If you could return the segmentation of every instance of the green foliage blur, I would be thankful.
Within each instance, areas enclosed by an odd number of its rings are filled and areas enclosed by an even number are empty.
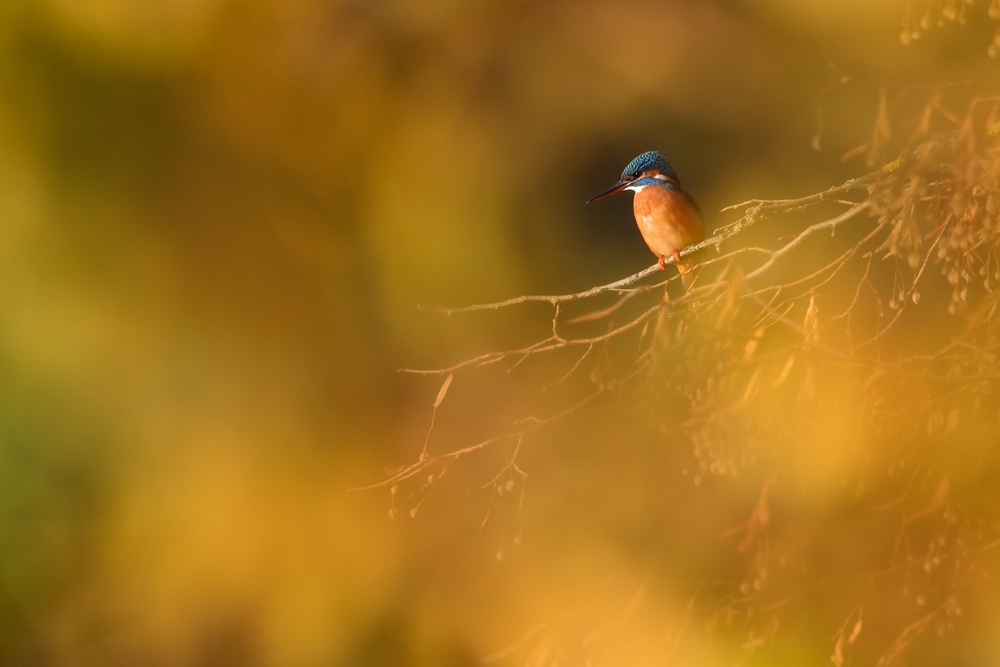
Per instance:
[[[499,664],[835,664],[834,645],[863,619],[861,600],[882,614],[858,634],[858,648],[874,661],[923,617],[914,582],[879,580],[881,548],[907,537],[880,532],[846,509],[862,445],[836,437],[851,401],[829,408],[819,426],[828,436],[803,444],[794,512],[827,533],[785,536],[812,554],[793,563],[818,572],[792,612],[738,619],[711,592],[739,588],[756,555],[739,548],[768,476],[691,476],[692,446],[627,401],[603,404],[539,432],[523,444],[524,498],[492,510],[488,485],[509,451],[487,450],[452,468],[411,519],[410,489],[346,494],[419,456],[442,378],[399,374],[397,368],[438,368],[484,352],[527,344],[546,332],[551,315],[543,307],[448,317],[421,309],[583,289],[635,272],[654,262],[635,228],[628,196],[587,206],[633,156],[653,148],[666,154],[714,227],[730,221],[714,212],[748,198],[794,198],[867,172],[864,155],[841,162],[841,156],[871,138],[880,94],[953,83],[944,104],[998,89],[998,68],[988,54],[996,26],[984,2],[930,3],[961,9],[963,19],[920,24],[928,3],[713,0],[633,3],[257,0],[4,0],[0,16],[0,665],[474,665],[493,655]],[[574,363],[559,355],[510,371],[496,366],[458,373],[437,413],[428,449],[441,453],[493,437],[522,416],[551,414],[586,391],[591,377],[538,391]],[[954,603],[906,637],[906,664],[988,664],[1000,661],[998,558],[988,550],[977,583],[956,585]],[[996,515],[983,510],[986,539]]]

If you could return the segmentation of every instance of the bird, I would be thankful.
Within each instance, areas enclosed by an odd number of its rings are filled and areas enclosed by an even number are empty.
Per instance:
[[[647,151],[636,157],[625,168],[619,181],[588,201],[590,203],[624,190],[634,190],[633,210],[638,227],[649,249],[657,256],[660,269],[664,270],[666,257],[673,257],[686,289],[690,287],[694,280],[693,269],[697,262],[681,261],[679,251],[687,246],[698,243],[706,238],[705,225],[699,208],[692,196],[681,186],[679,178],[670,163],[658,151]]]

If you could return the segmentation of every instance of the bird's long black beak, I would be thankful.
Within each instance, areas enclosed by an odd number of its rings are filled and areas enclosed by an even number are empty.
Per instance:
[[[618,181],[610,187],[588,201],[587,203],[591,203],[600,199],[604,198],[620,191],[627,187],[632,182],[624,179]]]

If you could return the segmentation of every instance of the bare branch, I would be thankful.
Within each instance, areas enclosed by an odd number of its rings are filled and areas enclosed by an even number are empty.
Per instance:
[[[746,276],[748,282],[761,275],[772,267],[777,260],[799,247],[805,239],[820,231],[834,230],[841,224],[852,218],[862,211],[870,208],[870,202],[866,201],[855,205],[840,215],[826,221],[812,225],[801,232],[791,241],[773,254],[769,260]]]
[[[628,323],[601,335],[587,338],[568,339],[552,337],[520,349],[500,352],[491,352],[456,364],[448,368],[427,370],[417,369],[398,369],[402,372],[427,375],[438,375],[448,373],[471,366],[494,363],[510,356],[520,356],[524,358],[531,355],[572,346],[589,345],[611,339],[643,322],[657,312],[662,306],[657,305],[650,308],[642,314]]]
[[[816,204],[828,201],[837,201],[838,196],[854,190],[862,189],[866,190],[885,169],[872,172],[864,176],[849,180],[838,186],[832,187],[823,192],[793,199],[773,200],[764,200],[758,199],[750,200],[723,208],[723,212],[736,209],[752,207],[761,211],[774,210],[792,211],[801,209]]]
[[[445,467],[462,457],[472,453],[486,448],[498,442],[514,438],[520,439],[546,425],[564,418],[576,412],[607,391],[608,387],[597,387],[599,388],[574,405],[545,419],[532,419],[532,425],[504,435],[493,437],[470,446],[453,451],[443,455],[424,457],[384,480],[367,486],[348,489],[348,493],[359,493],[369,490],[392,486],[412,478],[435,466],[439,466],[443,463]]]

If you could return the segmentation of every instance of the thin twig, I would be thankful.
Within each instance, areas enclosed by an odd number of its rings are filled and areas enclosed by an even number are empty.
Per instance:
[[[862,211],[870,208],[870,202],[866,201],[857,204],[840,215],[826,221],[812,225],[801,232],[788,243],[775,253],[762,265],[747,275],[745,279],[749,281],[761,275],[772,267],[776,261],[801,245],[805,239],[821,231],[834,230],[841,224],[852,218]]]

